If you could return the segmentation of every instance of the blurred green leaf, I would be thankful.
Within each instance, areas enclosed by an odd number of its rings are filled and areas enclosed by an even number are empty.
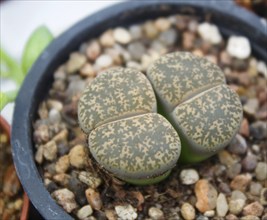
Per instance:
[[[19,90],[12,90],[14,91],[2,92],[0,90],[0,110],[1,110],[9,103],[14,101],[17,95],[18,91]]]
[[[23,52],[22,59],[22,64],[21,62],[22,69],[25,75],[27,74],[33,63],[34,63],[41,53],[53,39],[53,36],[47,27],[43,26],[40,26],[34,31],[27,42]]]

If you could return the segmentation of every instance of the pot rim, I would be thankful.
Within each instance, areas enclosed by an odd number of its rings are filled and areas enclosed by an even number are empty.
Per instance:
[[[257,16],[234,4],[232,0],[226,1],[219,1],[213,0],[205,1],[177,0],[168,0],[164,1],[156,0],[152,1],[129,1],[117,4],[97,12],[80,21],[62,34],[50,44],[40,56],[29,72],[21,88],[16,101],[12,130],[12,148],[14,161],[19,178],[33,204],[43,217],[47,219],[73,219],[70,215],[53,200],[50,194],[45,188],[34,160],[34,147],[32,137],[32,123],[35,119],[37,106],[44,97],[43,91],[47,91],[52,81],[52,73],[58,65],[58,63],[63,63],[67,58],[68,54],[76,49],[85,40],[85,35],[90,30],[98,28],[96,36],[108,27],[112,27],[116,24],[126,26],[132,23],[137,23],[144,20],[144,16],[139,18],[138,13],[144,13],[144,10],[157,11],[167,15],[168,10],[175,11],[180,14],[183,6],[185,12],[195,11],[200,10],[202,14],[209,13],[218,13],[227,17],[227,22],[236,21],[239,25],[240,33],[245,33],[256,38],[261,43],[253,45],[254,50],[267,61],[267,53],[261,46],[262,43],[267,44],[267,39],[266,26]],[[150,13],[146,13],[147,19],[150,18]]]

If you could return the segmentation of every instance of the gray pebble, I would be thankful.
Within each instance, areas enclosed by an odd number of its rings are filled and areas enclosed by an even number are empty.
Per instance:
[[[83,220],[89,216],[93,213],[93,211],[90,205],[86,205],[84,206],[78,210],[77,215],[77,216],[79,219]]]
[[[199,180],[199,176],[198,172],[194,169],[185,169],[181,171],[180,175],[180,179],[182,183],[182,184],[186,185],[190,185],[195,183]]]
[[[162,210],[158,208],[154,207],[151,207],[150,209],[149,207],[148,214],[153,220],[158,220],[163,219],[164,215]]]
[[[164,46],[162,42],[158,40],[154,40],[151,44],[151,49],[152,49],[160,54],[165,54],[167,51],[167,49],[165,45]]]
[[[72,80],[69,85],[66,91],[66,93],[68,97],[72,97],[76,95],[81,94],[85,88],[86,85],[84,80]]]
[[[230,200],[229,205],[229,209],[230,213],[237,215],[242,211],[245,204],[245,200],[239,199],[235,199],[237,200]]]
[[[263,188],[260,193],[260,203],[265,206],[267,205],[267,188]]]
[[[227,169],[227,176],[231,179],[233,179],[236,175],[240,174],[241,170],[241,166],[242,167],[240,163],[236,163],[234,164]]]
[[[49,111],[49,119],[51,123],[59,123],[61,121],[61,117],[60,113],[57,109],[53,108]]]
[[[257,122],[252,123],[250,127],[250,132],[251,136],[255,138],[256,139],[261,140],[267,137],[267,126],[266,122],[261,121],[257,121]]]
[[[249,99],[245,105],[243,106],[244,112],[250,115],[255,115],[259,107],[259,103],[258,99],[254,98],[253,99]]]
[[[234,190],[232,193],[231,198],[231,200],[236,200],[240,199],[246,201],[247,199],[246,195],[242,192],[238,190]]]
[[[85,191],[87,188],[87,186],[85,184],[78,180],[78,178],[72,175],[69,181],[69,183],[68,188],[74,192],[75,196],[75,197],[77,201],[80,205],[85,205],[87,203],[86,194],[85,196]]]
[[[257,164],[257,156],[253,154],[252,155],[251,153],[247,155],[242,161],[242,166],[244,170],[248,171],[252,171],[256,168]]]
[[[247,147],[247,143],[246,141],[241,135],[237,134],[229,145],[228,150],[233,153],[238,154],[243,154],[247,151],[248,145]]]
[[[255,172],[257,180],[261,180],[259,181],[266,180],[267,178],[267,163],[261,162],[259,162],[256,167]]]
[[[133,40],[136,40],[141,38],[142,36],[142,30],[141,26],[137,25],[132,25],[129,29],[129,31]]]
[[[255,196],[259,196],[262,188],[262,185],[260,183],[256,182],[252,182],[250,185],[250,193]]]
[[[231,188],[230,190],[229,184],[222,182],[219,184],[219,190],[224,193],[228,195],[231,193]]]
[[[141,60],[142,55],[146,53],[146,49],[142,43],[138,42],[134,42],[130,44],[129,43],[128,50],[131,56],[134,60]]]
[[[196,219],[197,220],[209,220],[209,218],[205,216],[201,215],[198,215]]]
[[[177,33],[174,29],[170,29],[166,31],[165,31],[160,34],[159,39],[163,44],[167,46],[172,46],[176,41],[177,37]]]

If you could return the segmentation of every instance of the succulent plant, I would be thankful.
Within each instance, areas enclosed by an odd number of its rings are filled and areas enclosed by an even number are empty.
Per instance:
[[[187,52],[178,52],[165,55],[154,62],[149,68],[147,72],[147,76],[153,86],[164,115],[172,124],[179,134],[182,144],[182,150],[179,162],[185,163],[196,162],[206,159],[227,145],[232,139],[238,130],[242,117],[242,107],[238,95],[225,84],[225,78],[223,72],[214,64],[207,61],[206,59],[197,57]]]
[[[80,127],[88,136],[89,149],[92,155],[99,164],[107,171],[128,182],[136,184],[149,184],[157,182],[167,177],[171,170],[176,164],[180,154],[180,140],[177,133],[170,123],[163,117],[156,113],[156,99],[151,85],[145,76],[136,70],[120,68],[114,68],[100,74],[85,90],[79,102],[78,109],[78,115]]]

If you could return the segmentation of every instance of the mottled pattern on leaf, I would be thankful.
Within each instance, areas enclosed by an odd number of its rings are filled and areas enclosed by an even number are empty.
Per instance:
[[[221,147],[225,146],[233,137],[239,127],[242,116],[242,107],[238,95],[234,92],[226,85],[220,85],[202,93],[176,107],[173,113],[173,117],[176,125],[183,130],[187,138],[200,147],[206,150],[215,152]]]
[[[167,120],[160,115],[155,113],[150,113],[116,121],[105,124],[93,130],[89,136],[89,147],[92,154],[97,161],[107,170],[117,175],[122,179],[133,178],[146,178],[159,175],[169,170],[175,166],[180,154],[180,140],[175,130]]]
[[[165,108],[172,110],[176,106],[183,101],[200,92],[219,84],[225,83],[225,78],[223,73],[219,67],[204,58],[197,57],[187,52],[178,52],[174,53],[171,53],[163,56],[154,62],[149,68],[147,72],[147,75],[160,99],[166,105]]]
[[[156,99],[151,85],[145,76],[140,72],[136,70],[127,68],[114,68],[100,74],[94,80],[85,90],[79,102],[78,109],[78,116],[80,125],[84,132],[89,133],[91,130],[100,125],[108,122],[135,115],[152,112],[156,112]]]

